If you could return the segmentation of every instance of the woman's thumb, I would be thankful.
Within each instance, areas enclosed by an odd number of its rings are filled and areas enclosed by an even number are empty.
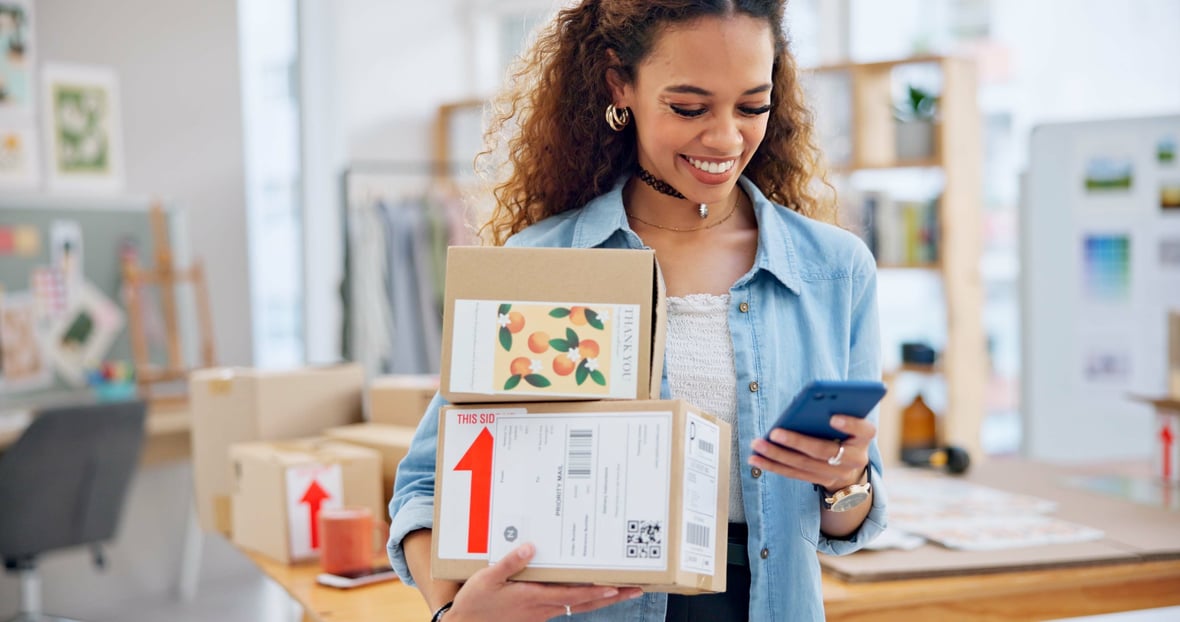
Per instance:
[[[528,563],[535,554],[535,547],[529,542],[518,547],[495,564],[491,569],[492,578],[501,582],[509,580],[511,577],[527,567]]]

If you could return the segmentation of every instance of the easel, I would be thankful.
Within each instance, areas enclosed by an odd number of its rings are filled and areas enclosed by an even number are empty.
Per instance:
[[[123,260],[124,294],[129,320],[129,329],[138,385],[144,399],[152,399],[152,385],[159,383],[185,381],[190,370],[183,363],[176,299],[176,286],[189,283],[193,288],[200,334],[199,353],[201,367],[211,367],[216,365],[211,316],[202,263],[196,259],[188,269],[174,269],[164,211],[157,202],[152,204],[150,215],[156,267],[148,269],[139,266],[136,256],[125,256]],[[146,299],[144,289],[154,286],[158,288],[165,328],[167,360],[165,367],[154,366],[151,361],[142,304]]]

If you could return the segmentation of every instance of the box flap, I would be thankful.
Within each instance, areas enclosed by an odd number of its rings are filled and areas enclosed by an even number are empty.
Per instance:
[[[1180,416],[1180,397],[1165,396],[1156,398],[1131,394],[1130,398],[1135,401],[1149,404],[1153,406],[1162,414],[1172,414]]]

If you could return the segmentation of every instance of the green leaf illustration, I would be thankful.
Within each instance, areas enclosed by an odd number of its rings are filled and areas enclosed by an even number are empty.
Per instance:
[[[511,304],[504,303],[499,306],[498,313],[499,315],[507,314],[511,309]]]
[[[504,386],[504,390],[512,390],[517,387],[523,377],[519,374],[514,374],[507,380]]]
[[[582,359],[579,363],[576,369],[575,376],[577,385],[581,386],[590,374],[589,370],[586,364],[586,360]]]
[[[550,386],[551,382],[544,376],[539,374],[531,374],[524,376],[524,380],[530,384],[536,387],[542,388]]]
[[[595,370],[589,374],[592,380],[601,386],[606,386],[606,380],[602,372],[598,370]]]
[[[569,344],[566,340],[562,339],[551,339],[549,342],[550,347],[554,348],[557,352],[563,353],[567,352],[569,348]]]
[[[599,314],[591,309],[587,309],[585,313],[588,325],[599,330],[604,330],[604,325],[600,318]]]
[[[549,312],[549,316],[556,318],[562,318],[566,317],[570,315],[570,310],[567,308],[555,308]]]
[[[502,347],[507,351],[511,350],[513,341],[512,334],[506,327],[501,327],[499,331],[499,341]]]
[[[578,335],[576,333],[573,329],[566,327],[566,336],[567,340],[572,348],[578,347],[579,341]]]

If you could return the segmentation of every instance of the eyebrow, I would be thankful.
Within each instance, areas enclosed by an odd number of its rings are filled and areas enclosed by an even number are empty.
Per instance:
[[[687,94],[706,96],[713,96],[713,93],[700,87],[686,84],[669,86],[663,90],[668,93]],[[764,84],[757,87],[752,88],[744,92],[743,95],[753,95],[771,91],[772,84]]]

